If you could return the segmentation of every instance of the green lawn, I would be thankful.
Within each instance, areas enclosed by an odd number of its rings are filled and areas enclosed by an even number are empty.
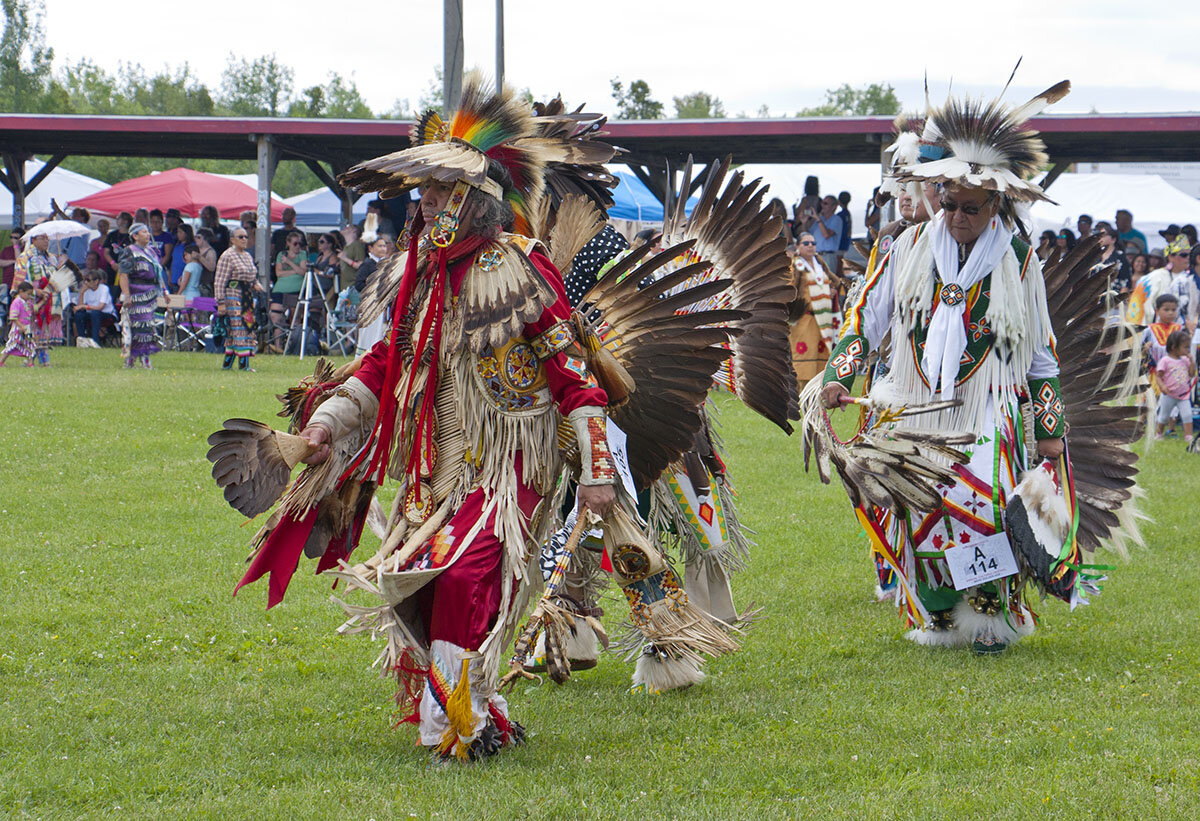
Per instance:
[[[394,729],[393,685],[368,668],[377,650],[367,639],[335,636],[341,617],[306,560],[282,606],[265,613],[265,581],[231,598],[254,530],[223,502],[209,476],[204,437],[230,415],[273,420],[276,393],[311,367],[292,358],[259,357],[255,374],[221,373],[219,358],[194,354],[159,354],[152,372],[124,371],[115,351],[54,350],[52,369],[0,369],[1,541],[5,563],[0,579],[0,814],[19,817],[440,818],[886,818],[1196,817],[1200,810],[1199,515],[1200,457],[1186,455],[1177,439],[1156,447],[1145,462],[1147,548],[1119,567],[1096,602],[1071,614],[1061,603],[1044,603],[1039,633],[999,659],[920,648],[905,641],[894,609],[874,602],[866,547],[841,492],[802,473],[800,444],[730,401],[721,401],[729,464],[759,545],[749,569],[734,580],[738,600],[766,607],[740,653],[710,664],[704,686],[655,698],[626,694],[630,668],[614,656],[563,686],[521,687],[511,698],[514,715],[531,729],[530,743],[483,765],[432,769],[410,726]],[[605,620],[614,627],[625,615],[615,599]]]

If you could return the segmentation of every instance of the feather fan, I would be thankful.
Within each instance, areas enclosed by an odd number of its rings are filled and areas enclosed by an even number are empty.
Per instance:
[[[745,311],[717,308],[686,311],[698,304],[704,304],[730,286],[729,280],[693,283],[663,298],[664,291],[683,285],[706,265],[692,266],[661,277],[661,269],[692,249],[694,241],[687,241],[650,256],[651,245],[639,247],[617,262],[584,297],[592,326],[608,349],[633,380],[634,388],[625,404],[610,410],[612,420],[627,434],[631,473],[640,490],[649,487],[668,465],[693,448],[695,437],[703,423],[703,405],[717,367],[728,357],[727,342],[741,334],[741,329],[730,325],[749,318]],[[649,279],[655,284],[639,290],[639,284]]]
[[[762,201],[768,188],[758,180],[746,183],[741,170],[729,175],[731,157],[712,163],[690,216],[684,214],[690,185],[683,185],[664,218],[663,245],[694,239],[694,255],[711,266],[696,278],[700,281],[729,278],[732,284],[711,306],[747,312],[747,318],[733,324],[742,333],[731,342],[732,384],[727,385],[745,404],[790,434],[790,420],[798,419],[797,391],[789,349],[788,303],[794,298],[794,287],[780,220]],[[691,180],[692,164],[690,157],[684,171],[684,180]]]

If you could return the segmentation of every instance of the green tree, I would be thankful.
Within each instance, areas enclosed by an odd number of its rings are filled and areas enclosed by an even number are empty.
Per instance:
[[[442,110],[444,105],[444,76],[441,64],[434,66],[434,76],[427,86],[425,91],[418,100],[418,109],[421,113],[430,109]],[[401,119],[406,118],[402,115]]]
[[[375,116],[360,93],[353,78],[345,79],[335,72],[331,72],[328,80],[323,90],[326,102],[325,112],[322,116],[345,119],[368,119]]]
[[[0,0],[4,16],[4,28],[0,40],[0,111],[14,113],[22,112],[41,113],[53,110],[56,98],[61,104],[61,96],[54,93],[52,73],[54,50],[46,45],[43,24],[44,11],[41,0]]]
[[[684,96],[673,98],[677,119],[712,119],[723,118],[727,116],[722,102],[719,98],[702,91],[698,91]]]
[[[618,119],[628,120],[639,119],[659,119],[663,117],[664,105],[653,99],[648,84],[643,80],[635,80],[630,82],[628,88],[624,87],[619,78],[613,78],[611,82],[612,96],[618,107]]]
[[[294,70],[278,61],[274,54],[262,56],[253,60],[235,57],[231,52],[222,76],[219,106],[233,116],[282,116],[287,110],[292,96],[294,77]]]
[[[797,117],[836,116],[893,115],[900,112],[901,104],[891,84],[873,83],[857,89],[847,84],[826,91],[824,103],[819,106],[803,109],[797,113]]]

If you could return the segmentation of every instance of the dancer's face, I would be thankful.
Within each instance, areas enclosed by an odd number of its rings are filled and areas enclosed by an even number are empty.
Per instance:
[[[975,188],[967,188],[955,186],[946,188],[941,198],[941,207],[947,214],[947,226],[954,239],[961,244],[973,242],[980,236],[996,213],[998,206],[998,199],[993,192]]]

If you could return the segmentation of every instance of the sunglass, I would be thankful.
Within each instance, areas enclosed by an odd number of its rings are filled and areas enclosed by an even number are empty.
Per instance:
[[[942,200],[940,204],[943,211],[952,214],[961,209],[963,213],[969,216],[978,216],[982,211],[985,206],[980,206],[960,204],[950,201]]]
[[[799,245],[804,246],[815,246],[815,241],[803,241],[799,243]]]
[[[233,235],[233,239],[248,239],[248,234],[244,233],[237,233]]]

